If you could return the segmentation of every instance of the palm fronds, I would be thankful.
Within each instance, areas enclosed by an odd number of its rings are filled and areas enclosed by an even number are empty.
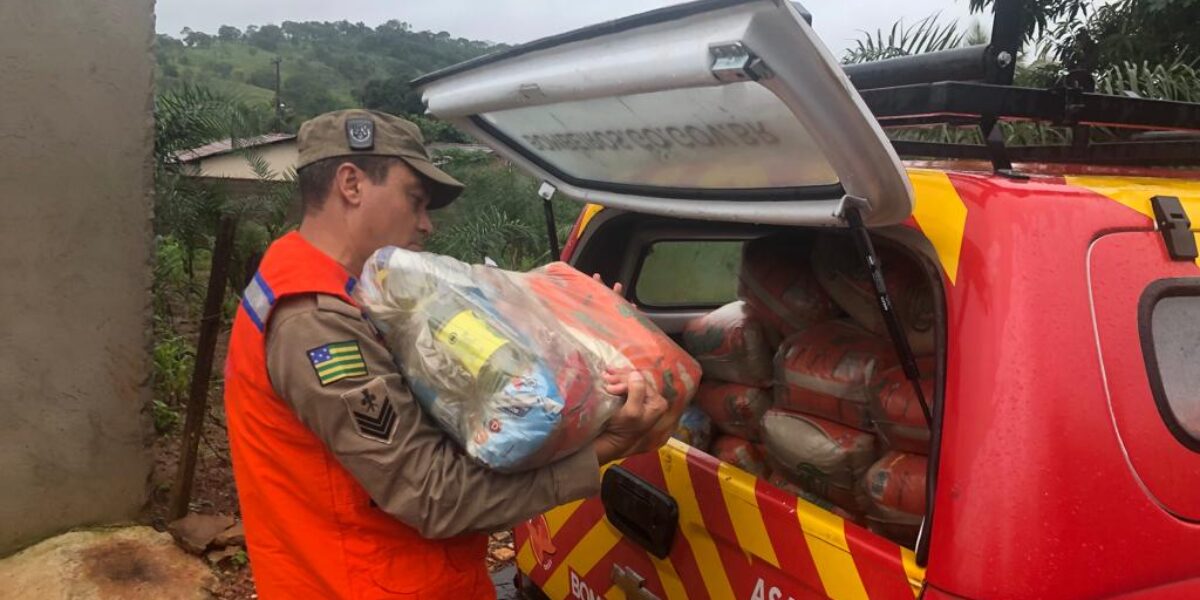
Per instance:
[[[854,64],[937,51],[959,47],[964,43],[967,33],[958,29],[957,21],[943,24],[938,21],[939,14],[934,14],[906,27],[903,20],[895,22],[885,35],[884,29],[878,29],[873,33],[862,31],[863,36],[855,41],[855,45],[847,50],[843,56],[843,64]]]

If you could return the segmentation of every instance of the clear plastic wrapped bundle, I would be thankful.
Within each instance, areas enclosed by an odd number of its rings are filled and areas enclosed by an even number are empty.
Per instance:
[[[433,419],[464,448],[466,454],[494,470],[509,472],[537,468],[570,454],[594,439],[622,400],[605,392],[601,375],[605,368],[642,370],[650,384],[661,386],[664,378],[675,384],[680,375],[640,360],[643,355],[665,356],[658,337],[673,343],[645,319],[628,319],[620,330],[607,337],[567,319],[607,322],[601,312],[633,308],[616,294],[560,262],[528,273],[514,273],[490,267],[469,265],[448,257],[388,247],[377,251],[366,263],[355,297],[385,340],[418,401]],[[548,297],[538,291],[568,273],[578,275],[569,292]],[[672,388],[680,413],[694,392],[695,383]],[[698,366],[692,361],[694,372],[682,374],[699,379]],[[642,331],[628,331],[633,323]]]

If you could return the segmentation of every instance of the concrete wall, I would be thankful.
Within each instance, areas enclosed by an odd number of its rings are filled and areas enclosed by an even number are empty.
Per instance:
[[[149,383],[149,301],[152,193],[153,0],[0,0],[0,455],[0,555],[71,527],[134,518],[146,497],[150,458],[147,450]]]

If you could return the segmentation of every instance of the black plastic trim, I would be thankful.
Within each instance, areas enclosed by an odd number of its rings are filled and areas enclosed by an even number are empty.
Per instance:
[[[606,470],[602,478],[600,496],[607,520],[626,537],[660,559],[669,557],[678,528],[679,520],[679,509],[676,500],[668,494],[642,479],[631,471],[614,464]]]
[[[810,200],[835,200],[845,195],[844,189],[841,184],[800,187],[760,188],[718,188],[710,189],[676,188],[594,181],[571,176],[518,143],[478,115],[470,117],[473,124],[501,143],[561,181],[579,188],[618,194],[674,199],[697,200],[795,201]]]
[[[1186,447],[1195,452],[1200,452],[1200,439],[1188,432],[1179,422],[1167,399],[1158,362],[1153,336],[1152,317],[1158,302],[1167,297],[1200,297],[1200,278],[1176,278],[1159,280],[1152,283],[1143,291],[1138,307],[1138,326],[1142,352],[1146,367],[1147,375],[1154,400],[1161,417],[1175,438]]]

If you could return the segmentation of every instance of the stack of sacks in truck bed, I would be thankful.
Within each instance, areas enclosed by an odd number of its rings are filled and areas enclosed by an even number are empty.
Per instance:
[[[683,345],[702,365],[703,377],[693,404],[709,416],[716,430],[720,432],[711,449],[712,455],[763,478],[769,477],[764,441],[763,418],[774,402],[774,355],[784,337],[836,316],[840,311],[823,290],[809,269],[794,269],[796,258],[807,256],[810,250],[806,242],[790,238],[772,237],[746,243],[738,277],[738,300],[689,323],[683,334]]]
[[[769,481],[774,485],[872,529],[898,542],[912,544],[924,512],[925,466],[930,434],[910,383],[906,379],[878,311],[870,279],[849,237],[830,234],[810,239],[787,236],[762,238],[746,243],[739,275],[738,300],[690,323],[684,332],[683,345],[702,365],[703,377],[693,405],[704,411],[719,432],[711,453]],[[933,295],[918,263],[883,242],[878,245],[886,281],[910,343],[919,355],[933,352]],[[932,377],[934,362],[929,357],[918,361],[923,376]],[[925,380],[925,398],[932,399],[932,379]],[[763,365],[763,353],[771,355],[770,365]]]
[[[711,445],[693,445],[758,476],[766,476],[762,450],[757,445],[761,440],[760,424],[762,416],[771,404],[772,361],[773,350],[769,344],[764,322],[746,302],[736,301],[694,320],[687,325],[682,336],[683,347],[700,363],[703,375],[693,403],[693,410],[701,411],[710,421],[716,435]]]

